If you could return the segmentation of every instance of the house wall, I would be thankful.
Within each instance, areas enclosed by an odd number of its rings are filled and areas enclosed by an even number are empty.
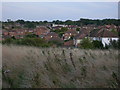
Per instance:
[[[114,41],[112,40],[116,40],[116,41],[120,38],[102,38],[102,43],[105,48],[106,43],[108,45],[109,45],[111,40]]]
[[[99,37],[93,37],[90,39],[95,40],[101,41],[103,39]]]
[[[104,47],[105,47],[106,44],[109,45],[111,40],[114,41],[112,40],[116,40],[116,41],[120,38],[115,37],[117,38],[111,37],[91,37],[91,40],[96,40],[101,41]]]
[[[77,48],[78,44],[81,44],[79,43],[83,40],[81,39],[74,39],[74,44]]]

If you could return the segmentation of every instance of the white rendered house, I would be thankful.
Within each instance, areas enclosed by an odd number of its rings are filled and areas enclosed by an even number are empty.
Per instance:
[[[111,41],[115,40],[116,42],[119,38],[118,35],[117,35],[110,31],[106,30],[97,30],[99,31],[95,30],[97,31],[92,31],[91,35],[90,36],[91,40],[96,40],[101,41],[104,47],[106,46],[104,45],[109,45]]]

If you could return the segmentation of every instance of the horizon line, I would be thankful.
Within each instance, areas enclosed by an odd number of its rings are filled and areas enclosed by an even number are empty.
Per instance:
[[[19,19],[13,20],[8,18],[7,20],[1,20],[1,22],[4,22],[8,20],[8,19],[12,21],[22,20],[27,21],[39,21],[37,22],[42,21],[46,21],[51,22],[59,20],[60,21],[69,21],[67,20],[75,21],[79,21],[80,19],[84,19],[95,20],[99,20],[112,19],[119,20],[120,18],[101,18],[103,19],[97,18],[82,18],[75,20],[70,19],[64,20],[57,19],[53,20],[31,20]]]

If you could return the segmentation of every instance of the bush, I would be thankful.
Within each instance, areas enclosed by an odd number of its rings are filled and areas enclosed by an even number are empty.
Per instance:
[[[54,40],[52,41],[47,42],[51,45],[53,45],[62,46],[63,44],[63,43],[59,41]]]
[[[10,44],[23,45],[31,46],[42,47],[49,47],[51,45],[44,40],[40,38],[30,38],[16,39],[12,39],[10,38],[5,40],[4,39],[3,44]]]
[[[29,38],[34,38],[39,37],[37,35],[33,34],[29,34],[24,37]]]
[[[94,48],[103,49],[103,45],[101,41],[96,40],[92,42],[94,47]]]
[[[110,48],[119,49],[120,47],[120,40],[116,41],[117,40],[112,40],[114,41],[111,41],[109,46]]]
[[[90,49],[94,48],[93,44],[90,40],[89,38],[85,38],[81,41],[80,48],[89,49]]]

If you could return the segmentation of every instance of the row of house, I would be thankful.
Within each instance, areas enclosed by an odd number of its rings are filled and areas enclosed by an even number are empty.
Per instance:
[[[102,42],[104,46],[109,44],[111,40],[117,40],[119,39],[118,35],[110,31],[111,28],[109,27],[112,27],[112,29],[116,29],[118,30],[116,26],[112,25],[113,26],[108,25],[103,27],[102,25],[101,27],[99,26],[97,27],[93,25],[87,25],[82,27],[74,26],[74,24],[72,28],[67,28],[69,29],[62,35],[61,39],[58,34],[54,32],[51,32],[51,30],[44,26],[40,26],[34,29],[25,29],[9,30],[10,31],[3,30],[2,32],[2,36],[3,40],[7,38],[13,37],[13,36],[17,39],[24,38],[25,35],[30,34],[34,34],[38,36],[40,38],[42,38],[46,40],[47,41],[58,41],[64,43],[64,46],[76,46],[76,47],[81,43],[82,39],[87,38],[89,37],[91,40],[95,40],[102,41]],[[51,28],[60,27],[66,27],[66,26],[56,25],[53,27]],[[80,31],[78,31],[75,29],[80,28]],[[69,27],[69,25],[67,26],[68,27]]]

